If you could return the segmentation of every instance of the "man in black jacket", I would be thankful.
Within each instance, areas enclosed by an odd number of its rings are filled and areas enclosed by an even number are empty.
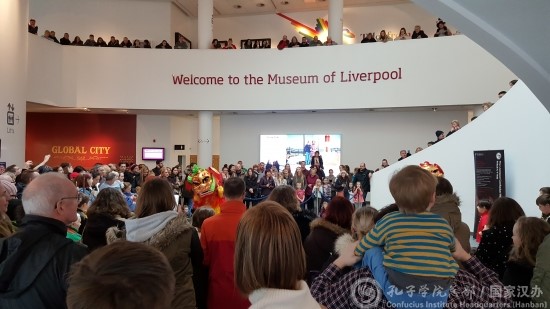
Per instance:
[[[51,40],[52,40],[56,43],[60,43],[58,39],[56,37],[55,31],[51,30],[53,31],[50,31],[50,36]]]
[[[67,278],[71,265],[83,258],[87,253],[87,248],[66,238],[67,225],[77,220],[76,212],[79,199],[78,193],[74,185],[65,177],[57,173],[46,173],[33,180],[25,189],[22,199],[26,215],[23,219],[23,224],[19,232],[9,237],[0,240],[0,308],[66,308],[65,302],[67,287]]]
[[[38,26],[36,26],[36,22],[35,19],[30,19],[28,26],[28,32],[36,35],[38,31]]]
[[[62,37],[60,40],[60,44],[63,45],[71,45],[71,43],[70,38],[68,33],[64,33],[63,39]]]
[[[422,29],[421,31],[421,27],[418,25],[416,25],[412,34],[411,38],[413,39],[428,38],[428,37]]]
[[[156,175],[154,176],[159,176],[160,174],[160,169],[164,167],[163,162],[163,160],[156,160],[156,167],[152,169],[152,172]],[[145,176],[147,176],[146,174]]]
[[[366,199],[367,193],[370,192],[370,179],[372,175],[373,171],[366,169],[366,164],[363,162],[362,164],[361,162],[358,171],[353,176],[352,182],[354,186],[358,181],[359,183],[360,181],[363,192],[363,197],[365,201]]]

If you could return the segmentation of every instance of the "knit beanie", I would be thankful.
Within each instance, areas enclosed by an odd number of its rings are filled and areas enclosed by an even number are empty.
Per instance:
[[[14,197],[17,195],[17,191],[16,187],[12,182],[5,179],[6,178],[1,178],[0,181],[0,187],[7,191],[8,195],[12,196],[10,197]]]
[[[439,130],[438,129],[435,133],[436,137],[438,137],[444,133],[443,131]]]

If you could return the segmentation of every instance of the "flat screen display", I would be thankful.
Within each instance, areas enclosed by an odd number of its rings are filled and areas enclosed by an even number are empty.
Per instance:
[[[164,160],[165,156],[165,148],[153,147],[142,147],[142,160]]]
[[[341,155],[341,134],[321,134],[317,135],[299,134],[292,134],[288,135],[260,135],[260,162],[269,163],[274,164],[275,160],[279,165],[281,171],[286,164],[290,164],[292,172],[294,172],[300,161],[306,161],[306,166],[308,169],[312,165],[311,161],[314,155],[315,151],[318,151],[323,159],[324,170],[326,175],[328,175],[328,170],[333,169],[337,175],[340,163]]]

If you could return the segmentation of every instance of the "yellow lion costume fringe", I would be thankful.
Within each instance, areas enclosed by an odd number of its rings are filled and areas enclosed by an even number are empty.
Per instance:
[[[192,173],[187,177],[186,186],[188,190],[191,189],[194,193],[193,202],[193,208],[197,209],[203,206],[209,206],[213,208],[216,214],[220,213],[220,206],[224,203],[222,177],[219,171],[212,167],[202,168],[197,165],[193,167]]]

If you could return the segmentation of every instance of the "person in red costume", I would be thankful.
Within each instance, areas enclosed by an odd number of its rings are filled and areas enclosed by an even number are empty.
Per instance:
[[[223,195],[224,190],[222,184],[223,182],[221,173],[212,167],[205,169],[201,168],[197,165],[195,165],[191,173],[187,178],[186,185],[186,190],[193,191],[193,208],[197,209],[203,206],[209,206],[213,208],[217,214],[220,212],[220,205],[224,202]]]
[[[479,224],[478,222],[476,237],[476,243],[480,243],[482,235],[482,231],[486,229],[486,226],[489,220],[489,211],[491,207],[491,203],[487,200],[480,200],[477,205],[477,210],[480,215]]]

